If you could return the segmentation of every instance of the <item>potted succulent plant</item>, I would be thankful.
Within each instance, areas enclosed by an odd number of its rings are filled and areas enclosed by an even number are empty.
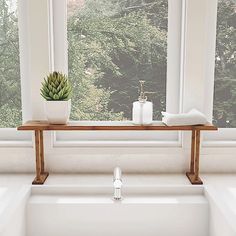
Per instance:
[[[71,106],[71,101],[72,89],[71,85],[68,80],[67,76],[61,73],[57,72],[53,72],[48,75],[46,79],[45,77],[43,83],[42,81],[41,96],[46,99],[45,104],[45,112],[49,123],[54,124],[66,124],[68,121],[70,116]]]

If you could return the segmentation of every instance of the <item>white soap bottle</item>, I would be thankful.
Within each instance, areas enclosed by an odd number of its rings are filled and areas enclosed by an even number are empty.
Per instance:
[[[147,97],[145,96],[144,87],[143,89],[145,81],[140,81],[140,95],[138,101],[137,101],[133,103],[132,118],[134,124],[141,125],[148,125],[152,123],[153,119],[153,103],[148,101],[147,102]]]

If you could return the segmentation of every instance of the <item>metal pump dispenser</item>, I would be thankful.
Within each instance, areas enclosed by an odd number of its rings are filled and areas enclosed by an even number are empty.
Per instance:
[[[140,102],[146,102],[147,100],[147,96],[145,96],[144,87],[144,83],[146,82],[142,80],[138,81],[140,82],[140,95],[138,99]]]
[[[144,85],[145,81],[141,80],[140,81],[140,94],[138,100],[139,101],[134,102],[133,105],[133,113],[132,111],[133,123],[136,124],[143,125],[147,125],[152,123],[153,115],[153,103],[148,101],[147,100],[147,95],[146,97],[147,92],[144,91]]]

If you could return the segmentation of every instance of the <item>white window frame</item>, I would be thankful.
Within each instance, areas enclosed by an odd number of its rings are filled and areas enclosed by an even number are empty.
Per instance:
[[[181,135],[177,132],[156,132],[151,133],[146,131],[140,132],[137,131],[133,132],[125,132],[109,131],[109,137],[105,138],[108,132],[95,132],[92,131],[88,132],[54,132],[53,139],[53,145],[56,146],[122,146],[131,146],[135,145],[148,146],[181,146]],[[168,112],[178,113],[181,108],[180,102],[181,100],[181,91],[180,87],[181,83],[181,56],[183,56],[181,44],[182,31],[181,27],[182,17],[182,0],[169,0],[168,15],[168,29],[167,70],[167,82],[166,87],[168,92],[166,94],[166,108]],[[55,70],[63,71],[64,73],[68,72],[67,41],[67,1],[65,0],[60,1],[52,0],[51,10],[50,11],[53,16],[53,35],[54,67]],[[123,122],[108,122],[110,125]],[[87,124],[95,124],[92,121]],[[141,139],[136,137],[143,137]]]
[[[29,98],[30,92],[30,83],[28,75],[28,60],[29,62],[28,53],[28,31],[27,27],[28,13],[27,15],[28,10],[28,6],[27,1],[23,0],[24,1],[18,1],[17,9],[18,15],[18,32],[19,36],[20,66],[21,91],[22,116],[22,120],[23,122],[30,119],[31,115],[31,101]],[[17,131],[17,128],[0,128],[0,147],[9,146],[32,146],[32,136],[30,133]]]
[[[45,119],[44,108],[44,101],[40,94],[41,82],[46,74],[53,69],[53,65],[50,63],[53,61],[52,54],[51,39],[50,14],[49,12],[51,0],[42,0],[38,1],[26,0],[18,0],[18,16],[20,53],[21,85],[21,93],[23,117],[23,122],[30,120],[41,120]],[[32,138],[32,132],[16,131],[16,128],[12,129],[5,128],[7,129],[0,129],[0,147],[11,146],[21,146],[26,147],[28,146],[33,147]]]
[[[206,62],[205,74],[206,79],[205,90],[206,97],[205,112],[211,120],[213,114],[214,92],[214,86],[215,74],[214,76],[215,68],[215,61],[216,39],[217,13],[218,13],[218,0],[208,0],[207,7],[208,20],[209,18],[208,24],[206,24],[207,39],[206,44],[206,55],[205,59],[207,63]],[[236,128],[219,128],[217,132],[209,132],[204,134],[203,143],[203,147],[209,148],[214,147],[229,147],[236,148]]]

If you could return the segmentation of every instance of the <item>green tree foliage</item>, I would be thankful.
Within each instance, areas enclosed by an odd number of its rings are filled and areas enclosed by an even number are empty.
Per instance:
[[[69,63],[69,77],[72,83],[73,93],[72,119],[99,120],[119,120],[130,119],[132,102],[136,100],[138,95],[138,80],[147,80],[146,89],[156,93],[148,98],[154,102],[155,118],[158,118],[161,110],[165,109],[167,30],[167,8],[167,0],[83,0],[79,9],[76,5],[68,19]],[[215,81],[214,114],[214,122],[221,127],[236,127],[236,54],[236,16],[235,12],[236,6],[235,0],[219,0],[218,13],[216,58]],[[10,6],[8,0],[0,0],[0,127],[14,127],[20,124],[21,120],[20,76],[17,16]]]
[[[81,49],[85,46],[83,43],[79,43],[77,36],[70,33],[69,31],[69,67],[69,77],[71,80],[73,90],[72,101],[72,106],[71,119],[76,120],[119,120],[123,117],[122,113],[114,113],[112,110],[108,111],[108,103],[110,99],[110,92],[102,88],[98,88],[95,84],[95,80],[103,74],[98,71],[96,71],[86,66],[87,62],[86,54],[81,53]]]
[[[92,105],[101,109],[96,114],[92,113],[92,119],[103,120],[131,119],[132,102],[138,98],[138,92],[139,80],[147,80],[146,89],[152,92],[156,92],[154,96],[150,97],[154,102],[155,107],[154,109],[156,118],[165,107],[166,64],[167,36],[167,1],[134,1],[102,0],[98,1],[90,0],[86,0],[84,6],[72,15],[69,19],[68,23],[69,45],[69,76],[78,86],[80,97],[75,93],[77,97],[77,103],[72,114],[74,119],[79,119],[75,113],[80,114],[79,118],[86,119],[90,118],[89,111],[81,96],[86,96],[87,102],[89,100]],[[78,85],[83,81],[86,81],[86,91],[83,95],[84,88]],[[98,114],[104,109],[105,114]],[[83,102],[86,109],[82,106]],[[85,111],[81,114],[80,110]]]
[[[15,127],[21,123],[21,106],[20,83],[20,74],[19,53],[18,30],[17,21],[17,17],[15,12],[10,10],[7,0],[0,0],[0,127]]]
[[[214,123],[220,127],[236,127],[236,2],[233,0],[219,0],[218,7],[217,31],[216,54],[215,81],[214,108]]]

